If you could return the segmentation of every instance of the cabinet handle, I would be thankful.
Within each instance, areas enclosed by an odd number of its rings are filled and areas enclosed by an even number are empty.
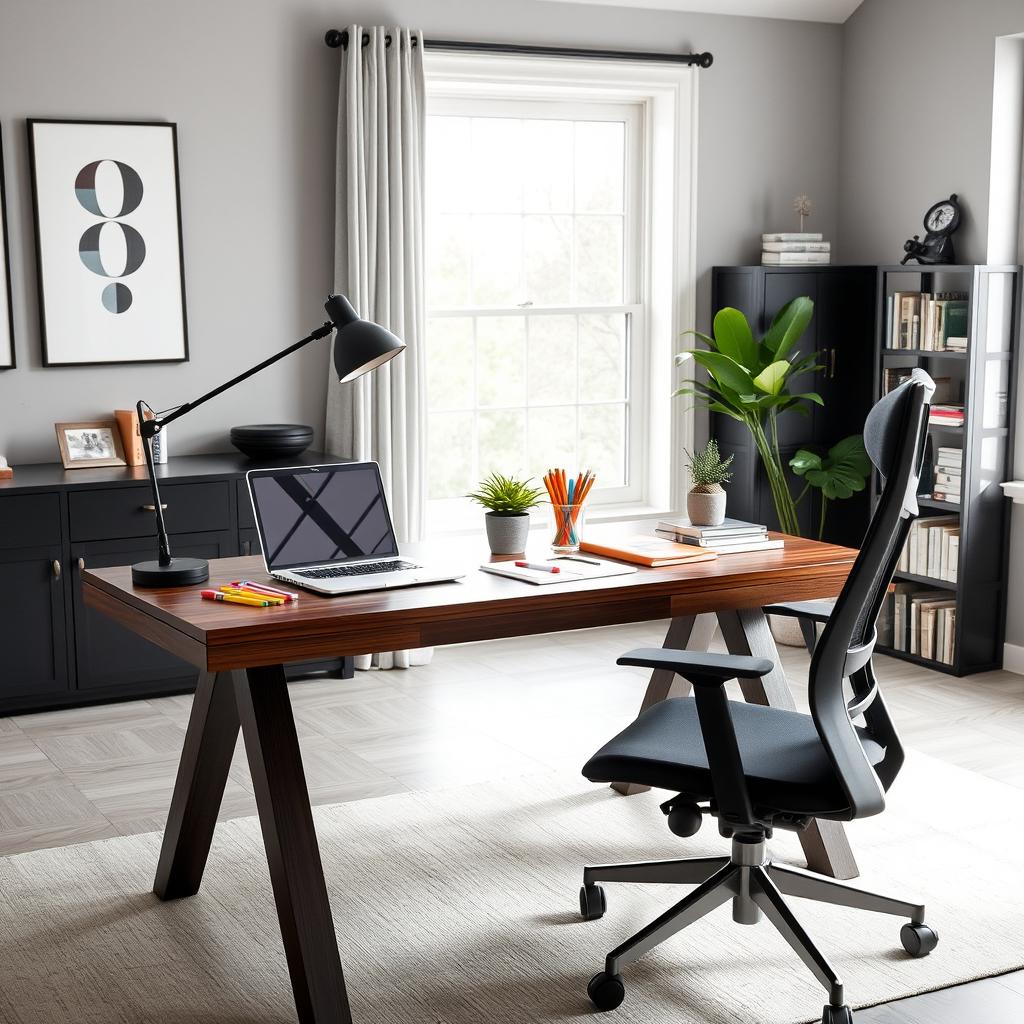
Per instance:
[[[79,571],[85,570],[86,566],[86,562],[84,557],[80,557],[77,559],[77,563]]]
[[[156,506],[152,503],[140,505],[140,509],[143,511],[154,512],[154,514],[156,510]],[[167,510],[168,506],[166,503],[161,503],[160,507],[162,511]]]
[[[54,559],[51,564],[53,577],[57,580],[61,579],[62,569],[61,563],[58,559]]]
[[[835,379],[836,357],[836,349],[832,348],[830,351],[830,379]]]

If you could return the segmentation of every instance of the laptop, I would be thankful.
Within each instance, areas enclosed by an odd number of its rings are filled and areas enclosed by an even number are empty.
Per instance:
[[[326,595],[380,590],[456,580],[464,574],[401,559],[377,463],[365,462],[248,471],[246,475],[267,571],[274,579]]]

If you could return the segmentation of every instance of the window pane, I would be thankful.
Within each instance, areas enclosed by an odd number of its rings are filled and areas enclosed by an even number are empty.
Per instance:
[[[617,304],[623,301],[622,234],[622,216],[601,216],[587,215],[575,217],[576,299],[579,304]]]
[[[525,404],[525,325],[522,317],[479,317],[477,322],[477,404],[482,407],[495,406],[521,406]]]
[[[428,498],[444,498],[464,495],[471,490],[473,481],[472,444],[474,417],[472,413],[431,413],[428,418]]]
[[[472,144],[471,175],[471,192],[474,210],[481,213],[520,212],[522,208],[522,162],[524,158],[521,120],[508,118],[473,118],[471,129]]]
[[[577,362],[577,330],[576,317],[572,315],[532,316],[527,319],[528,339],[528,400],[530,405],[555,405],[576,397]]]
[[[571,300],[571,281],[572,217],[567,215],[537,215],[524,217],[526,298],[536,306],[545,305],[567,305]]]
[[[434,410],[472,409],[474,405],[474,349],[472,320],[458,318],[430,318],[427,324],[426,360],[428,408]]]
[[[626,408],[624,404],[609,404],[596,406],[581,406],[579,412],[579,437],[580,465],[593,470],[598,476],[596,487],[623,486],[626,482]]]
[[[439,214],[431,216],[428,227],[429,245],[427,255],[427,287],[431,307],[435,309],[461,307],[469,301],[470,285],[471,217],[464,215]]]
[[[532,408],[528,414],[528,440],[529,474],[539,479],[548,468],[558,466],[570,469],[577,465],[576,423],[577,411],[575,405],[549,408]]]
[[[626,317],[622,314],[595,315],[588,314],[579,317],[579,377],[580,381],[579,400],[583,402],[610,401],[623,401],[626,397],[627,375],[626,335]]]
[[[473,303],[480,306],[512,306],[522,302],[521,270],[522,266],[522,217],[509,215],[483,215],[473,217]]]
[[[469,117],[435,116],[429,119],[429,126],[426,136],[426,157],[427,189],[430,196],[431,208],[439,212],[468,212],[472,207],[472,175],[470,141],[470,121]]]
[[[525,120],[523,124],[523,144],[526,153],[544,158],[524,160],[523,207],[526,212],[571,212],[573,205],[573,168],[574,122],[565,120]]]
[[[521,410],[480,412],[478,424],[479,445],[478,464],[479,468],[478,475],[481,480],[494,471],[507,476],[521,476],[525,471],[525,413]]]
[[[575,126],[575,212],[622,213],[624,204],[624,164],[625,122],[579,121]]]

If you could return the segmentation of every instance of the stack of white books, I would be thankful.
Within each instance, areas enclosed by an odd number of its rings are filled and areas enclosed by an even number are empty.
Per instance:
[[[958,447],[938,447],[936,452],[934,468],[934,477],[932,499],[957,504],[961,503],[962,459],[962,449]]]
[[[781,233],[763,233],[762,238],[762,266],[785,266],[826,265],[830,264],[830,242],[824,241],[821,233],[806,232]]]
[[[784,542],[780,539],[768,538],[766,526],[727,518],[719,526],[695,526],[685,517],[675,517],[658,522],[655,533],[676,542],[716,551],[720,555],[724,554],[774,549],[783,547]]]
[[[960,534],[959,521],[957,516],[918,518],[912,525],[897,567],[899,571],[953,583],[957,582]]]

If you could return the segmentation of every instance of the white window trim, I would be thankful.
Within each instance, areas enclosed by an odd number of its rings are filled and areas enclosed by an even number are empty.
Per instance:
[[[423,55],[427,82],[427,114],[433,113],[440,102],[469,98],[494,98],[497,104],[511,96],[555,102],[572,98],[597,102],[641,104],[644,121],[643,181],[639,190],[647,232],[634,293],[651,316],[639,327],[648,340],[642,355],[647,365],[634,367],[650,381],[639,470],[644,474],[641,498],[593,508],[589,520],[625,518],[683,507],[682,449],[693,447],[694,418],[683,402],[670,398],[676,376],[673,358],[682,331],[696,324],[696,208],[697,72],[687,67],[589,59],[452,54],[436,51]],[[633,420],[643,423],[644,409]]]

